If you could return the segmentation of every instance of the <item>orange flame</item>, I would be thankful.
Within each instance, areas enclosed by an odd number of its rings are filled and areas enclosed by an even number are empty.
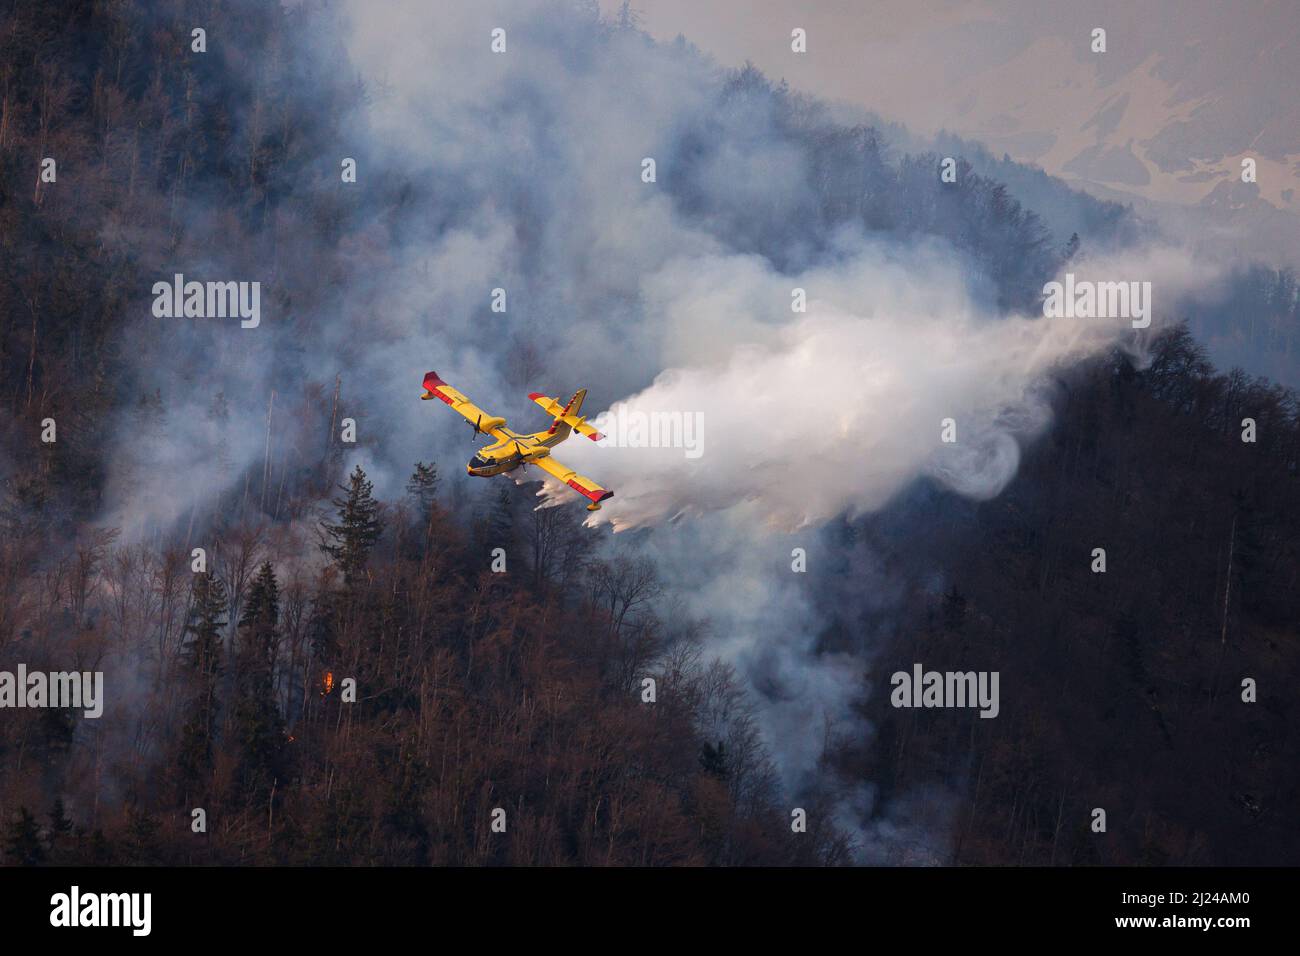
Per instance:
[[[334,676],[332,671],[327,671],[324,676],[323,681],[322,697],[332,692],[334,684]]]

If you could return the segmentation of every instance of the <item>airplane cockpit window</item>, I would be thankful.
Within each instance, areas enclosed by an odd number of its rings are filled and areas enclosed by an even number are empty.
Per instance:
[[[475,455],[470,462],[471,467],[479,468],[487,466],[489,463],[488,459],[478,455]]]

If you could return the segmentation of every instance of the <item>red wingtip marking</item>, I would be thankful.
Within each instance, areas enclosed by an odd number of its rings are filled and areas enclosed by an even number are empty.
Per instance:
[[[530,400],[535,400],[546,397],[543,393],[538,392],[529,393]]]
[[[424,388],[432,393],[446,404],[450,405],[454,404],[453,400],[437,389],[441,386],[448,385],[439,377],[435,371],[431,371],[426,374],[423,384]]]
[[[590,491],[585,489],[574,480],[569,480],[567,484],[584,496],[597,503],[613,496],[613,492],[605,489],[600,489],[596,491]]]
[[[606,437],[602,433],[594,432],[586,437],[595,442],[602,440]]]

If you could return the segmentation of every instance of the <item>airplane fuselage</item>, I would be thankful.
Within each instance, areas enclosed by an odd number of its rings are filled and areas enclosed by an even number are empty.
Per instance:
[[[478,477],[490,477],[512,471],[524,464],[550,454],[550,447],[562,440],[563,436],[545,431],[529,434],[521,434],[502,428],[510,437],[482,448],[467,464],[467,474]]]

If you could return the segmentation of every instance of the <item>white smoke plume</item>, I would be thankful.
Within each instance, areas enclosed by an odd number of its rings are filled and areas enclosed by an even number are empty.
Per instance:
[[[925,475],[970,498],[994,496],[1015,476],[1022,442],[1036,436],[1050,421],[1048,377],[1053,370],[1124,342],[1141,347],[1130,318],[1055,318],[988,315],[973,303],[951,250],[930,247],[902,250],[866,245],[834,266],[791,277],[761,270],[745,257],[671,263],[647,282],[657,321],[674,330],[685,354],[698,342],[697,360],[662,372],[651,386],[617,403],[604,416],[610,423],[691,418],[702,424],[698,450],[687,456],[675,431],[658,437],[679,447],[626,447],[647,441],[646,434],[620,437],[617,428],[601,448],[577,442],[563,450],[567,463],[616,490],[592,521],[623,529],[719,510],[752,500],[764,522],[786,530],[880,509],[911,481]],[[1154,295],[1180,296],[1205,274],[1175,250],[1160,249],[1124,263],[1109,261],[1081,264],[1076,277],[1153,279]],[[779,324],[761,321],[745,303],[763,300],[765,314],[790,309],[792,287],[807,291],[807,311]],[[553,481],[543,489],[550,502],[572,499],[566,488]],[[951,420],[953,442],[940,440],[944,421]]]

